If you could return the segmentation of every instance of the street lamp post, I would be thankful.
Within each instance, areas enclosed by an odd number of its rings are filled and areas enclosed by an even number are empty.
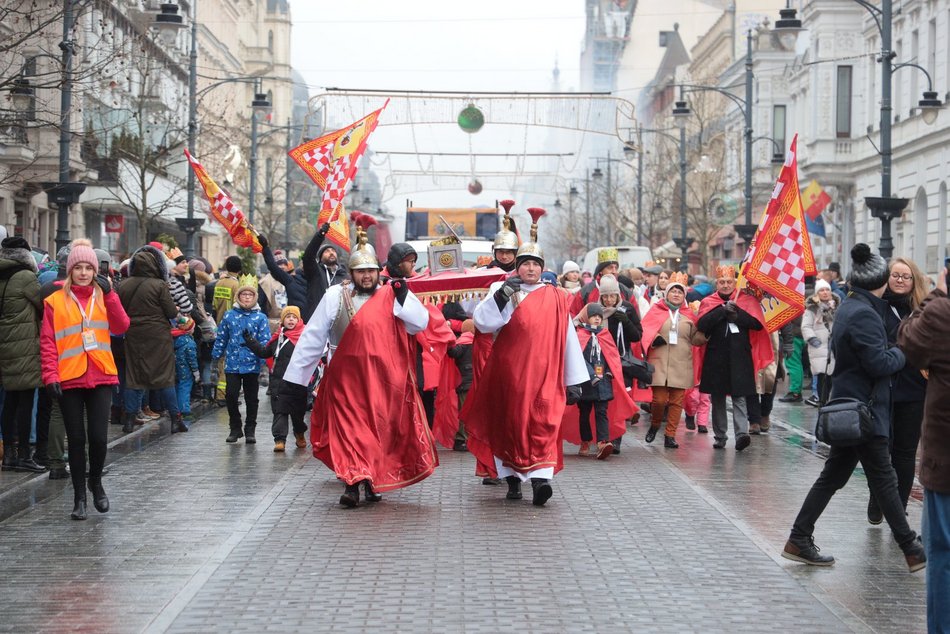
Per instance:
[[[690,113],[685,101],[676,101],[672,113],[679,129],[679,136],[680,202],[680,236],[673,239],[682,252],[681,263],[681,271],[688,272],[688,249],[693,240],[687,236],[688,229],[687,224],[686,208],[687,185],[686,179],[687,169],[686,146],[686,119]]]
[[[893,255],[893,242],[891,234],[891,221],[902,213],[909,199],[892,197],[891,186],[892,156],[892,76],[894,71],[904,67],[913,67],[924,73],[928,81],[928,89],[918,103],[925,124],[932,124],[942,104],[933,90],[931,75],[922,67],[911,62],[891,65],[896,54],[892,49],[893,0],[882,0],[879,7],[865,0],[853,0],[872,15],[881,36],[881,50],[877,61],[881,63],[880,139],[881,173],[881,197],[866,197],[865,201],[873,216],[881,221],[881,233],[879,245],[880,255],[887,259]],[[781,19],[776,22],[775,31],[780,34],[784,32],[796,32],[801,30],[801,21],[796,18],[797,10],[788,8],[780,11]]]
[[[78,202],[80,196],[85,189],[85,184],[70,182],[70,172],[69,168],[71,135],[70,128],[70,117],[72,94],[72,65],[75,43],[71,38],[74,18],[73,9],[76,0],[64,0],[63,25],[63,38],[59,45],[62,52],[62,71],[58,183],[44,183],[48,198],[57,205],[57,227],[55,241],[57,251],[70,243],[69,211],[71,206]]]
[[[248,220],[252,225],[254,220],[256,201],[257,173],[257,163],[258,159],[257,152],[257,135],[258,119],[266,113],[270,107],[270,103],[267,99],[266,94],[261,93],[261,79],[257,78],[254,84],[255,94],[251,104],[252,108],[251,125],[251,151],[249,163],[250,171],[249,197],[248,212]]]

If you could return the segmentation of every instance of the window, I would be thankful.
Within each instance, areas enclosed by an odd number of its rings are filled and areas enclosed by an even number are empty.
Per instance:
[[[777,151],[773,146],[773,151],[784,152],[786,149],[786,105],[777,105],[773,107],[772,134],[772,138],[778,146]]]
[[[933,79],[936,75],[936,52],[937,46],[936,35],[937,29],[935,17],[929,21],[928,28],[928,37],[927,44],[928,48],[927,71]]]
[[[836,138],[850,138],[851,134],[851,113],[852,91],[852,66],[838,66],[837,71],[836,112]]]
[[[274,36],[273,31],[269,31],[268,34],[268,43],[267,45],[268,51],[273,52],[274,46]]]

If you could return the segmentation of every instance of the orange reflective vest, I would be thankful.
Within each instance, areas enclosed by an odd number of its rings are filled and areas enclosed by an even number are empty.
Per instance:
[[[112,354],[107,311],[101,294],[97,292],[95,300],[85,322],[77,303],[63,291],[59,290],[46,298],[45,302],[53,311],[53,323],[59,366],[59,379],[63,382],[81,377],[86,373],[89,359],[106,375],[117,375],[117,368]],[[91,333],[84,338],[83,332]]]

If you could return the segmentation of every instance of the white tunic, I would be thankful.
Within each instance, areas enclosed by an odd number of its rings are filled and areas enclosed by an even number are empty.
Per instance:
[[[492,283],[487,296],[474,309],[473,317],[476,328],[483,333],[494,333],[507,324],[516,309],[514,302],[510,301],[506,304],[504,310],[500,312],[494,298],[494,294],[505,282]],[[579,385],[590,379],[575,329],[568,314],[567,318],[566,341],[564,356],[564,382],[566,386]],[[552,479],[553,475],[553,467],[547,467],[531,471],[525,474],[513,470],[503,465],[496,455],[495,464],[499,477],[516,476],[525,481],[534,478]],[[530,285],[522,284],[519,294],[519,301],[523,301],[527,294],[545,286],[539,283]]]
[[[321,357],[325,353],[330,333],[339,312],[343,292],[351,292],[352,288],[348,283],[329,287],[300,336],[282,380],[300,385],[307,386]],[[410,290],[403,305],[394,300],[393,315],[402,321],[408,334],[413,335],[424,330],[428,326],[429,313],[415,295]],[[354,302],[354,307],[357,312],[366,302]]]

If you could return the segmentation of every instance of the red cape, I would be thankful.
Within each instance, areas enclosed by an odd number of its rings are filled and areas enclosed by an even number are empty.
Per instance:
[[[641,343],[644,358],[648,357],[650,346],[671,314],[665,301],[659,301],[651,306],[641,323],[643,328]],[[699,384],[705,352],[705,346],[693,346],[693,366],[694,386]],[[680,310],[680,314],[691,321],[694,325],[698,323],[698,318],[693,312],[688,304],[684,302]]]
[[[612,375],[613,398],[608,405],[609,437],[612,441],[623,436],[626,430],[626,422],[638,409],[625,387],[620,362],[620,356],[612,336],[606,327],[599,331],[597,336],[607,365]],[[563,440],[578,446],[581,442],[579,420],[579,407],[570,406],[565,409],[561,424]],[[592,333],[584,328],[578,328],[577,333],[581,349],[585,349]],[[593,415],[590,422],[592,434],[596,437]]]
[[[434,390],[440,385],[440,373],[447,350],[455,341],[455,336],[441,312],[438,306],[429,303],[424,305],[429,313],[429,321],[426,329],[415,336],[422,352],[424,390]]]
[[[749,334],[754,368],[756,372],[769,365],[775,359],[761,304],[754,296],[737,289],[731,296],[740,308],[748,313],[762,325],[762,329],[754,331],[750,330]],[[701,318],[711,310],[725,303],[717,291],[702,300],[699,311],[699,318]]]
[[[416,384],[415,370],[416,364],[415,348],[401,321],[393,316],[394,294],[388,285],[377,289],[373,296],[354,316],[346,330],[321,382],[312,413],[311,438],[314,456],[322,461],[349,485],[368,478],[378,492],[407,487],[429,476],[439,463]]]
[[[527,295],[515,310],[509,322],[499,331],[490,356],[476,386],[470,393],[464,420],[469,437],[468,447],[487,473],[476,471],[477,475],[497,477],[494,456],[499,457],[505,466],[522,473],[546,467],[560,469],[562,461],[560,434],[561,419],[565,408],[566,389],[563,381],[569,296],[555,288],[545,285]]]
[[[439,386],[436,395],[433,434],[436,440],[444,447],[451,449],[454,445],[455,436],[459,427],[459,419],[458,396],[455,389],[461,384],[462,377],[453,358],[446,356],[443,360],[441,369]],[[463,333],[457,340],[456,345],[471,345],[473,341],[473,333]]]

